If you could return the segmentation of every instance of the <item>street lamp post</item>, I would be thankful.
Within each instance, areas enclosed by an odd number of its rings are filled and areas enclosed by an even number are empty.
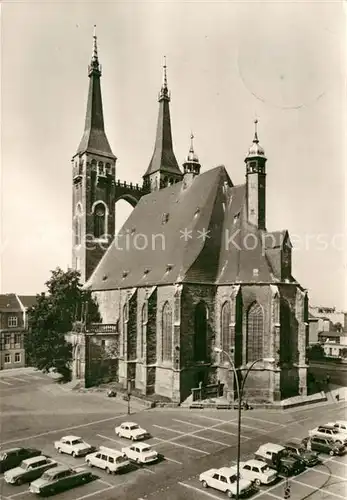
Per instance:
[[[244,377],[240,385],[237,372],[238,368],[236,368],[234,363],[229,353],[221,348],[215,347],[214,351],[218,353],[222,353],[226,355],[235,376],[236,388],[238,399],[238,423],[237,446],[237,467],[236,500],[239,500],[239,484],[240,476],[239,472],[240,466],[241,435],[241,423],[242,401],[245,384],[247,378],[254,365],[259,362],[262,361],[273,363],[275,360],[272,358],[261,358],[256,360],[252,362],[250,366],[248,367]]]

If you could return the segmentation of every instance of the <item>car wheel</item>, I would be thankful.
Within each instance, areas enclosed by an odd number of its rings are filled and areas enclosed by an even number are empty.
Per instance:
[[[256,479],[255,482],[256,485],[259,486],[261,485],[261,483],[260,479]]]
[[[62,451],[61,448],[57,448],[58,453],[60,453],[61,455]]]
[[[133,441],[135,440],[135,437],[133,436],[132,435],[130,439]]]
[[[332,450],[330,450],[329,453],[330,456],[334,456],[334,451]]]
[[[226,493],[228,498],[233,498],[233,493],[229,490],[228,489]]]
[[[20,485],[21,485],[23,481],[22,480],[21,478],[18,478],[15,483],[15,484],[19,486]]]
[[[88,466],[92,468],[93,466],[90,460],[86,460],[88,461],[86,462]]]
[[[75,458],[76,458],[77,454],[76,456],[76,452],[72,452],[72,457]]]
[[[204,488],[208,488],[208,485],[206,481],[202,481],[202,485]]]
[[[109,468],[107,466],[105,470],[105,471],[107,474],[111,474],[111,472]]]
[[[283,467],[282,472],[285,476],[288,476],[289,474],[289,470],[285,467]]]

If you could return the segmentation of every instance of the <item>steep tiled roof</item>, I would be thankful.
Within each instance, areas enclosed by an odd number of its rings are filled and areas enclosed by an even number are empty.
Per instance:
[[[8,294],[0,294],[0,310],[13,309],[18,309],[18,311],[21,311],[21,308],[19,302],[18,302],[16,294],[12,293]]]
[[[28,295],[18,295],[19,299],[25,308],[29,308],[35,305],[37,301],[37,297],[36,296]]]
[[[254,283],[278,281],[271,268],[264,251],[262,237],[264,233],[247,222],[245,206],[246,185],[233,186],[225,169],[222,165],[197,176],[186,189],[184,180],[169,187],[143,196],[120,231],[120,235],[109,248],[87,284],[92,290],[103,290],[175,283],[180,281],[222,284],[240,282]]]

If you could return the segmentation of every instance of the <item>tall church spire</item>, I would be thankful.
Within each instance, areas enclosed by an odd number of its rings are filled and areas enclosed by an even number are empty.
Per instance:
[[[104,128],[104,123],[101,90],[100,80],[101,74],[101,66],[98,59],[96,28],[94,25],[93,46],[92,57],[88,68],[89,84],[89,88],[84,133],[76,153],[80,154],[88,152],[105,156],[115,158],[110,147]]]
[[[146,172],[143,177],[145,185],[151,186],[151,190],[155,190],[182,179],[182,173],[179,168],[173,149],[171,127],[170,110],[169,105],[171,97],[168,89],[166,57],[165,56],[163,68],[163,83],[158,97],[159,107],[159,111],[155,144],[152,158]]]

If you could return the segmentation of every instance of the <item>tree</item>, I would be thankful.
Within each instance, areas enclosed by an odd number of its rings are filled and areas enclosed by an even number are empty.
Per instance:
[[[325,354],[323,346],[320,344],[314,344],[307,349],[307,355],[308,359],[313,361],[315,360],[317,361],[322,360],[325,358]]]
[[[88,385],[96,385],[103,382],[107,382],[113,380],[118,381],[118,368],[119,346],[118,341],[112,341],[107,345],[102,345],[92,338],[89,341],[89,358],[88,381]]]
[[[345,359],[346,357],[347,359],[347,348],[342,348],[344,349],[341,349],[340,353],[341,357]]]
[[[68,380],[71,376],[72,347],[70,343],[66,341],[65,335],[72,330],[73,322],[84,314],[90,322],[100,322],[100,317],[97,304],[93,299],[90,291],[83,289],[80,280],[80,272],[70,269],[65,272],[58,267],[52,274],[51,278],[46,283],[48,292],[37,296],[37,303],[28,311],[29,321],[29,330],[25,338],[25,346],[27,358],[31,365],[47,373],[52,368],[62,375],[64,380]]]

